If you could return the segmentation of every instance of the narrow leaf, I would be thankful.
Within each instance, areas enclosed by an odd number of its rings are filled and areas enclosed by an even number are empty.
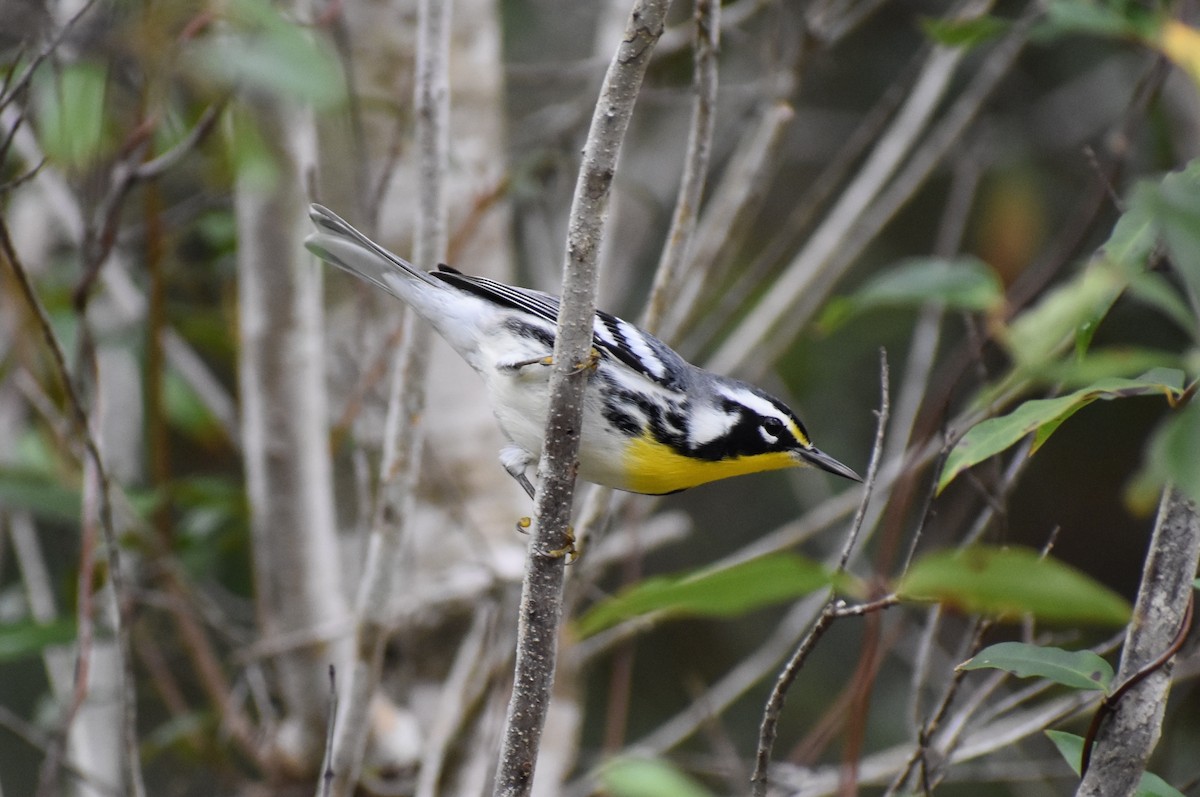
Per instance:
[[[1182,393],[1183,372],[1157,369],[1139,379],[1107,378],[1058,398],[1027,400],[1007,415],[982,421],[966,433],[949,454],[940,477],[938,489],[942,490],[961,472],[1011,447],[1031,433],[1036,433],[1034,452],[1059,425],[1080,409],[1096,400],[1161,394],[1173,399]]]
[[[1022,678],[1037,677],[1077,689],[1107,691],[1114,676],[1112,667],[1105,659],[1090,651],[1068,651],[1060,648],[1041,646],[1017,642],[1003,642],[988,647],[957,667],[961,670],[1000,669]]]
[[[1055,0],[1048,5],[1045,19],[1036,30],[1039,38],[1043,39],[1061,36],[1068,33],[1097,35],[1109,37],[1123,37],[1135,35],[1138,29],[1129,19],[1108,5],[1087,0]]]
[[[76,626],[73,620],[64,619],[46,623],[40,623],[30,620],[0,625],[0,662],[7,662],[40,654],[47,647],[69,643],[75,638]]]
[[[310,103],[319,109],[330,108],[343,100],[344,92],[340,69],[334,54],[299,26],[286,19],[269,3],[258,0],[235,0],[230,6],[228,24],[217,34],[192,42],[186,52],[185,62],[199,76],[209,79],[215,78],[227,86],[258,90],[286,98]]]
[[[1160,368],[1173,370],[1177,373],[1183,373],[1179,368],[1183,359],[1178,353],[1154,349],[1121,346],[1094,350],[1079,358],[1074,358],[1053,364],[1042,370],[1040,377],[1045,383],[1062,385],[1077,389],[1086,387],[1108,378],[1132,378],[1142,375],[1142,379],[1147,379],[1147,372]]]
[[[101,155],[106,147],[104,110],[108,78],[105,69],[94,64],[78,63],[65,66],[56,76],[46,71],[35,83],[35,100],[38,108],[39,140],[48,158],[72,168],[85,168]]]
[[[1172,264],[1194,293],[1200,291],[1200,160],[1192,161],[1185,169],[1165,175],[1159,183],[1143,182],[1135,190],[1132,201],[1144,206],[1146,215],[1154,219],[1166,244]]]
[[[987,264],[975,257],[963,257],[954,259],[920,258],[906,260],[868,281],[852,295],[831,300],[819,323],[826,329],[834,328],[853,316],[872,309],[890,306],[919,306],[932,302],[939,302],[952,309],[974,312],[983,312],[999,308],[1003,301],[1003,289],[999,279]]]
[[[1084,741],[1083,737],[1070,733],[1054,730],[1045,730],[1045,735],[1054,743],[1060,754],[1078,777],[1081,773],[1081,766],[1083,745]]]
[[[604,765],[600,771],[600,779],[607,793],[615,797],[711,797],[711,793],[666,762],[656,759],[618,758]]]
[[[48,475],[29,471],[0,469],[0,507],[28,511],[40,519],[61,522],[78,522],[81,510],[81,498],[78,489],[65,487],[51,480]]]
[[[1003,620],[1015,620],[1027,615],[1051,623],[1122,625],[1128,621],[1132,609],[1125,599],[1071,566],[1027,548],[977,546],[957,551],[938,551],[918,559],[901,580],[896,591],[902,599],[931,600],[964,612],[985,614]]]
[[[990,15],[984,15],[969,19],[944,19],[924,18],[920,23],[922,30],[928,38],[939,44],[950,47],[960,47],[968,49],[998,37],[1007,31],[1012,25],[1007,21]]]
[[[1048,730],[1044,733],[1055,745],[1061,755],[1077,776],[1080,775],[1084,738],[1077,735],[1055,730]],[[1152,773],[1143,772],[1134,797],[1185,797],[1181,792],[1168,784],[1160,777]]]
[[[1149,446],[1147,466],[1149,472],[1159,486],[1168,482],[1173,483],[1194,501],[1200,501],[1200,448],[1196,445],[1200,438],[1200,401],[1192,400],[1180,411],[1174,414],[1155,434]]]
[[[613,598],[600,603],[579,618],[576,629],[581,637],[587,637],[622,621],[654,612],[662,612],[676,616],[731,617],[802,596],[831,583],[831,573],[820,564],[795,554],[783,553],[754,559],[720,570],[704,570],[688,574],[663,576],[645,580]]]

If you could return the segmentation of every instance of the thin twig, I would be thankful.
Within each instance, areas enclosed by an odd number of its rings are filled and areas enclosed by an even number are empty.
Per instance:
[[[654,278],[641,325],[655,333],[665,318],[668,302],[673,299],[681,269],[686,265],[691,247],[711,156],[718,87],[718,62],[721,0],[696,0],[694,7],[695,37],[693,84],[694,100],[683,171],[667,238]]]
[[[0,215],[0,247],[17,281],[26,302],[36,318],[43,339],[51,354],[53,364],[69,404],[76,434],[84,446],[96,479],[99,523],[104,537],[109,563],[110,575],[117,602],[116,620],[122,671],[122,733],[126,786],[135,797],[142,797],[145,793],[136,735],[136,694],[133,689],[128,624],[131,607],[130,591],[123,568],[119,541],[114,527],[109,478],[98,444],[92,433],[89,416],[68,369],[64,351],[52,327],[47,313],[35,291],[13,245],[5,220]]]
[[[784,100],[772,100],[764,106],[716,185],[702,215],[692,252],[689,279],[681,284],[669,310],[669,316],[660,326],[661,337],[681,344],[678,338],[692,320],[698,307],[709,296],[714,284],[723,284],[726,275],[717,266],[724,263],[727,271],[733,264],[726,253],[733,242],[739,242],[749,228],[766,196],[771,176],[777,164],[776,158],[795,114],[794,109]]]
[[[400,349],[396,357],[388,404],[379,490],[357,603],[355,661],[348,676],[346,716],[336,732],[333,753],[335,772],[331,793],[337,797],[353,794],[367,749],[368,711],[381,677],[383,649],[388,635],[386,607],[399,579],[405,574],[403,551],[410,534],[425,437],[421,419],[425,411],[431,328],[406,308]],[[448,242],[444,183],[448,163],[450,3],[422,0],[418,5],[418,27],[414,94],[415,132],[417,156],[416,181],[417,212],[413,257],[416,263],[441,262]]]
[[[751,780],[753,797],[765,797],[768,784],[768,768],[787,694],[813,648],[835,620],[850,616],[859,616],[894,605],[897,601],[894,595],[856,607],[848,607],[831,595],[813,626],[798,645],[776,680],[764,709],[759,733],[755,767]],[[835,572],[840,574],[844,571],[858,536],[878,473],[889,412],[889,372],[885,351],[880,350],[881,401],[877,417],[877,429],[870,462],[861,499],[838,558]]]
[[[0,111],[12,103],[18,94],[26,88],[40,64],[55,51],[82,17],[96,4],[96,0],[86,0],[83,4],[62,26],[47,44],[32,60],[19,79],[7,81],[5,86],[6,92],[0,99]]]
[[[856,617],[888,608],[899,603],[896,595],[889,595],[881,599],[854,606],[847,606],[838,601],[829,601],[812,627],[798,645],[777,679],[765,706],[759,734],[754,773],[751,778],[753,797],[766,797],[768,783],[767,776],[771,754],[777,735],[778,726],[788,691],[798,676],[812,650],[836,620],[846,617]]]
[[[530,543],[520,607],[516,667],[494,790],[495,797],[524,797],[531,789],[555,671],[558,626],[561,609],[565,549],[570,545],[568,524],[573,501],[584,393],[589,371],[578,364],[586,362],[591,345],[598,272],[597,263],[617,160],[653,47],[662,33],[668,0],[638,0],[633,7],[622,41],[607,71],[595,109],[570,212],[562,295],[550,379],[548,416],[535,499],[536,524]]]
[[[85,308],[93,286],[104,263],[116,242],[122,205],[130,190],[139,183],[157,178],[197,148],[213,129],[229,99],[227,95],[205,109],[193,127],[174,147],[153,159],[143,161],[143,155],[149,143],[155,121],[147,119],[133,135],[135,140],[128,146],[125,156],[113,166],[107,191],[98,205],[93,223],[84,234],[83,249],[83,273],[74,290],[74,304],[79,311]]]
[[[333,752],[335,732],[337,725],[338,695],[336,679],[336,665],[330,664],[328,669],[329,683],[329,714],[327,724],[325,748],[320,785],[318,792],[319,797],[330,797],[334,776]]]
[[[880,408],[877,412],[877,428],[861,500],[843,545],[837,564],[836,573],[844,572],[859,535],[878,475],[879,464],[884,450],[884,442],[890,411],[890,380],[886,350],[881,347],[879,352],[880,362]]]

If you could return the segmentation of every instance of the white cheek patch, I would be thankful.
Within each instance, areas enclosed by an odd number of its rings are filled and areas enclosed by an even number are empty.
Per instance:
[[[729,432],[737,422],[738,416],[724,412],[716,408],[710,407],[696,407],[690,419],[689,441],[694,446],[700,446],[711,442],[721,437]]]

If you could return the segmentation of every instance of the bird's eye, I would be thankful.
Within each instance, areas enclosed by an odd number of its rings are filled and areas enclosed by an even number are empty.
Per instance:
[[[785,437],[785,428],[784,424],[780,419],[768,416],[763,418],[760,424],[760,434],[769,446],[774,446],[781,438]]]

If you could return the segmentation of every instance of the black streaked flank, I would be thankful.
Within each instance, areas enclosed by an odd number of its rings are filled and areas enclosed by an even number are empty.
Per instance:
[[[544,345],[549,349],[553,349],[555,341],[555,334],[541,325],[526,323],[515,317],[509,317],[504,322],[505,328],[518,336],[533,340]]]

